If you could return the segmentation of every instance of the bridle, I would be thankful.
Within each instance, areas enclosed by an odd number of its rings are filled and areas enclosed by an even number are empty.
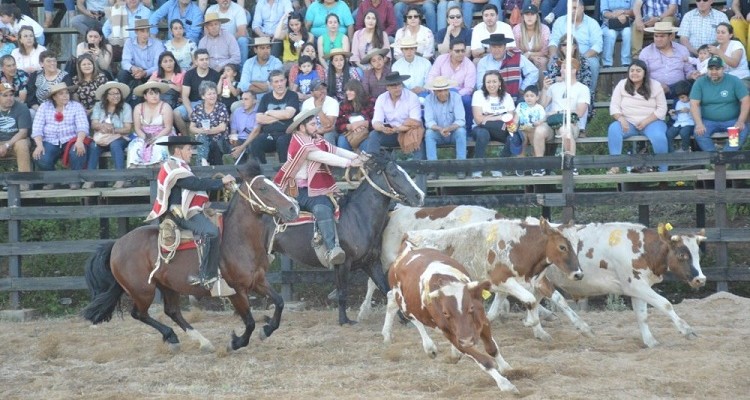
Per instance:
[[[378,192],[391,199],[398,201],[404,201],[404,196],[398,193],[394,188],[386,174],[383,174],[386,184],[388,187],[388,192],[375,183],[369,175],[367,170],[364,166],[359,167],[365,180]],[[344,175],[347,182],[351,183],[349,176],[349,168],[347,168]]]
[[[252,186],[257,179],[265,179],[264,175],[258,175],[251,180],[250,183],[246,182],[244,183],[247,188],[247,195],[241,190],[241,186],[235,183],[233,186],[232,190],[236,192],[244,199],[249,202],[251,209],[255,212],[259,212],[273,215],[277,213],[277,208],[268,205],[260,198],[253,189]]]

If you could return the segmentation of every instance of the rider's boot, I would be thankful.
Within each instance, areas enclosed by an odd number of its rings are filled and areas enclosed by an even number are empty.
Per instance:
[[[204,236],[202,241],[201,248],[202,252],[201,262],[199,270],[199,278],[191,277],[191,284],[195,285],[200,284],[206,289],[210,289],[212,284],[218,280],[219,254],[219,246],[220,242],[218,237],[213,238],[208,236]]]
[[[329,265],[333,266],[341,264],[345,261],[346,255],[344,251],[339,245],[337,238],[335,222],[333,218],[333,214],[330,208],[323,206],[315,206],[313,212],[316,217],[316,222],[323,238],[325,245],[328,250],[326,257]]]

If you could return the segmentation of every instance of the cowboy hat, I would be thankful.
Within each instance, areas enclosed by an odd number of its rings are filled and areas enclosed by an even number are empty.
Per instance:
[[[68,90],[70,92],[74,91],[79,87],[75,85],[68,85],[64,83],[59,83],[54,85],[49,89],[48,96],[48,98],[50,98],[55,94],[60,91],[64,90]]]
[[[360,59],[361,64],[369,64],[372,58],[376,55],[380,55],[384,57],[389,53],[390,53],[390,49],[386,48],[384,49],[376,49],[372,50],[369,52],[363,57]]]
[[[11,84],[6,82],[2,82],[1,84],[0,82],[0,93],[3,93],[7,91],[14,91],[15,93],[15,89],[14,85]]]
[[[140,97],[149,89],[153,88],[158,89],[160,93],[164,93],[170,89],[169,85],[165,83],[154,81],[149,81],[136,87],[133,91],[133,95]]]
[[[457,87],[456,86],[456,82],[447,78],[442,76],[438,76],[429,83],[425,85],[425,88],[429,90],[445,90]]]
[[[269,46],[273,44],[280,43],[277,41],[272,41],[272,39],[267,37],[258,37],[254,38],[252,43],[248,45],[251,46],[269,45]]]
[[[134,31],[142,29],[150,29],[155,27],[155,25],[151,25],[148,19],[136,19],[134,23],[134,27],[132,28],[126,28],[127,31]]]
[[[417,48],[418,44],[416,39],[412,37],[404,37],[406,38],[401,38],[398,43],[397,43],[392,47],[396,47],[400,49],[409,48]]]
[[[130,93],[130,88],[126,84],[114,81],[110,81],[100,86],[95,92],[95,96],[97,100],[101,100],[104,95],[108,90],[112,88],[116,88],[120,90],[123,99],[127,98]]]
[[[221,22],[219,23],[222,24],[229,22],[231,20],[228,18],[221,18],[218,13],[212,12],[205,14],[204,21],[198,25],[201,26],[205,26],[207,23],[215,21]]]
[[[664,21],[654,23],[656,24],[652,27],[647,27],[643,30],[650,33],[676,33],[679,29],[673,26],[672,22]]]
[[[514,39],[512,38],[506,38],[504,34],[500,33],[498,34],[491,34],[488,38],[481,41],[482,44],[493,45],[505,45],[514,41]]]
[[[188,136],[169,136],[166,141],[162,141],[156,142],[153,144],[164,146],[190,145],[201,145],[202,143],[198,141],[192,140],[192,138]]]
[[[409,75],[401,75],[397,70],[386,75],[384,84],[387,86],[390,85],[394,85],[401,84],[405,81],[411,78],[411,76]]]
[[[314,108],[301,113],[294,117],[293,121],[290,125],[285,132],[290,134],[294,132],[300,124],[307,120],[308,118],[313,117],[320,113],[321,108]]]
[[[329,53],[325,55],[324,56],[325,59],[332,59],[333,56],[338,55],[342,55],[346,58],[347,58],[351,57],[352,53],[344,50],[345,49],[339,48],[333,48],[335,49],[331,49]]]

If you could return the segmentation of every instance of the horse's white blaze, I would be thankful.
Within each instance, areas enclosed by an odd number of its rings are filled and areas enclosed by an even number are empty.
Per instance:
[[[420,203],[423,203],[425,196],[424,192],[421,190],[401,166],[397,165],[398,170],[404,175],[407,180],[418,193],[419,193],[420,197]]]

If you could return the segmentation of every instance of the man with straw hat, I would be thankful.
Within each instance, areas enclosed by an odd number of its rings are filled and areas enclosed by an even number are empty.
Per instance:
[[[645,28],[647,32],[653,33],[654,42],[642,49],[638,58],[646,63],[651,78],[661,83],[662,87],[667,98],[674,98],[674,89],[681,82],[697,79],[700,75],[693,64],[689,62],[689,50],[683,45],[674,41],[674,35],[677,30],[670,22],[657,22],[653,27]]]
[[[249,58],[249,53],[248,18],[249,14],[245,11],[244,6],[230,0],[217,0],[217,4],[210,6],[205,13],[214,13],[218,14],[220,18],[227,18],[229,21],[221,26],[225,31],[237,39],[240,51],[240,60],[242,64]]]
[[[276,56],[271,55],[271,48],[274,43],[270,38],[264,37],[258,37],[249,45],[254,47],[256,55],[244,62],[238,87],[242,92],[249,91],[257,95],[266,93],[272,89],[268,82],[269,72],[275,70],[283,70],[283,64]]]
[[[240,64],[240,51],[238,42],[234,36],[222,29],[221,25],[229,21],[229,19],[220,17],[215,13],[206,13],[204,21],[201,25],[204,29],[204,35],[198,44],[198,48],[203,48],[208,50],[210,56],[209,67],[222,74],[225,65],[231,63]]]
[[[163,18],[171,27],[171,21],[179,20],[183,23],[184,31],[184,37],[191,40],[195,43],[198,43],[202,32],[201,25],[204,19],[203,13],[196,1],[186,0],[168,0],[152,13],[149,19],[150,24],[157,25]],[[172,36],[171,28],[167,30],[167,38],[171,40]]]
[[[455,82],[445,77],[439,76],[426,85],[426,89],[433,91],[424,101],[425,136],[426,160],[437,160],[437,145],[454,144],[456,148],[456,160],[466,160],[466,146],[467,134],[465,126],[465,113],[461,97],[457,92],[450,90],[456,87]],[[438,179],[437,171],[428,173],[428,179]],[[457,172],[457,178],[463,180],[466,176],[465,171]]]
[[[344,262],[346,256],[338,241],[334,216],[334,205],[329,195],[337,192],[336,180],[331,174],[329,166],[334,166],[344,168],[361,166],[363,161],[356,153],[334,146],[326,141],[318,134],[315,116],[321,112],[321,108],[313,108],[296,116],[286,132],[292,135],[288,153],[288,158],[273,180],[282,190],[296,197],[301,210],[312,212],[315,217],[315,223],[322,236],[327,249],[326,258],[322,263],[329,268]]]
[[[427,59],[417,54],[416,51],[418,45],[416,39],[409,37],[403,39],[393,47],[398,48],[402,51],[403,57],[397,60],[392,66],[392,70],[410,78],[402,83],[405,87],[421,97],[425,97],[429,94],[424,87],[425,80],[432,65]]]
[[[147,20],[139,19],[135,21],[134,28],[127,30],[132,30],[136,32],[136,37],[128,39],[125,43],[122,56],[121,69],[117,76],[117,80],[129,86],[135,80],[139,84],[145,82],[158,68],[158,59],[160,54],[166,50],[163,44],[159,39],[151,37],[149,31],[152,27]]]
[[[169,212],[175,223],[183,229],[191,230],[196,238],[200,238],[202,256],[200,260],[199,277],[189,277],[189,282],[194,285],[199,284],[208,289],[218,280],[219,258],[219,230],[202,212],[204,207],[209,200],[207,192],[219,190],[224,187],[231,188],[235,183],[235,178],[229,174],[220,179],[206,178],[198,178],[192,172],[189,164],[194,152],[193,146],[201,144],[186,136],[170,136],[167,140],[156,144],[166,146],[169,150],[170,156],[162,165],[157,177],[158,182],[156,199],[151,212],[147,216],[146,221],[154,220]]]

